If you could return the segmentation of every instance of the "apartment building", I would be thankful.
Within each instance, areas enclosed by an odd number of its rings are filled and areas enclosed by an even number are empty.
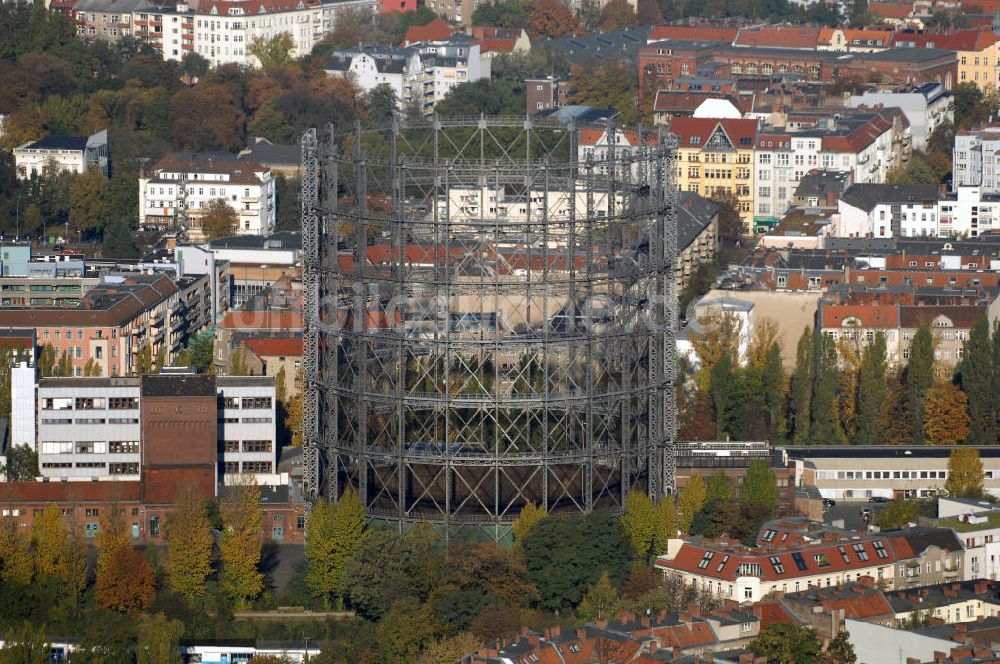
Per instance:
[[[146,0],[130,0],[129,14],[122,13],[122,21],[127,16],[129,34],[159,50],[165,60],[181,60],[186,53],[195,52],[205,58],[214,66],[230,64],[259,68],[260,62],[249,49],[255,40],[268,40],[282,34],[290,34],[293,44],[292,57],[301,57],[310,53],[315,45],[333,29],[341,12],[359,9],[376,12],[377,0],[310,0],[306,2],[292,2],[288,0],[268,0],[252,3],[242,0],[219,0],[195,3],[181,2],[171,6]],[[84,16],[87,20],[86,34],[106,39],[110,36],[91,33],[89,9]],[[86,0],[90,2],[107,4],[105,0]]]
[[[953,155],[953,186],[979,186],[982,194],[1000,194],[1000,126],[990,126],[979,130],[956,133]]]
[[[49,135],[36,141],[31,141],[14,148],[13,152],[17,177],[21,179],[63,172],[81,174],[92,168],[99,168],[107,177],[109,166],[109,159],[107,129],[88,136],[81,137]]]
[[[25,389],[37,394],[37,443],[30,445],[38,451],[41,477],[54,479],[138,481],[147,467],[171,466],[205,456],[208,466],[218,466],[216,474],[224,484],[237,483],[242,474],[252,474],[260,485],[283,485],[289,480],[277,472],[276,406],[274,378],[265,376],[241,377],[172,373],[139,377],[103,378],[41,378],[36,388],[34,382],[17,382],[16,398],[23,399]],[[170,426],[171,419],[184,404],[165,403],[164,399],[189,399],[199,395],[204,403],[190,406],[193,424],[178,438],[179,420]],[[194,441],[186,453],[184,446],[198,436],[209,436],[211,443]],[[26,439],[18,424],[17,439]],[[169,392],[179,385],[185,391]]]
[[[894,108],[877,111],[790,112],[773,119],[771,124],[762,126],[757,132],[754,156],[754,225],[763,229],[773,227],[793,204],[794,193],[806,174],[816,170],[847,172],[855,183],[883,183],[890,169],[906,163],[912,152],[912,140],[906,118],[900,110]]]
[[[854,185],[847,189],[838,201],[838,214],[834,216],[828,230],[831,236],[849,238],[933,238],[954,239],[979,236],[1000,230],[1000,195],[983,193],[983,187],[972,185],[957,185],[952,193],[943,194],[936,185],[869,185]]]
[[[227,263],[231,287],[231,307],[238,310],[250,299],[286,277],[301,278],[299,259],[301,248],[301,233],[297,231],[280,231],[269,235],[243,235],[216,239],[210,242],[207,249],[190,245],[177,248],[178,255],[183,255],[185,263],[192,256],[203,262],[207,260],[206,253],[211,254],[213,261]]]
[[[259,164],[224,155],[207,154],[195,155],[173,153],[164,157],[139,179],[140,225],[151,228],[178,229],[182,224],[193,239],[202,238],[201,218],[212,203],[222,201],[235,211],[237,218],[234,234],[260,235],[272,232],[275,225],[275,184],[269,169]]]
[[[908,121],[912,138],[912,146],[914,150],[925,151],[927,147],[927,141],[937,127],[947,124],[952,124],[954,120],[954,98],[940,83],[925,83],[907,92],[899,91],[866,91],[860,95],[852,95],[847,104],[852,108],[868,107],[873,108],[879,106],[901,109]]]
[[[58,358],[68,357],[77,376],[81,376],[89,361],[106,377],[128,375],[136,370],[139,353],[147,348],[153,358],[161,356],[168,364],[186,342],[191,327],[187,324],[188,310],[181,308],[177,285],[166,275],[109,275],[98,285],[88,291],[77,308],[32,306],[0,309],[0,326],[24,330],[33,329],[39,346],[52,345]]]
[[[133,37],[132,12],[147,12],[155,9],[160,3],[149,0],[77,0],[71,11],[77,25],[77,32],[81,39],[114,43],[124,39]]]
[[[709,198],[716,192],[734,195],[737,199],[740,213],[748,232],[752,232],[754,184],[754,150],[758,128],[756,119],[725,119],[678,117],[671,122],[670,131],[678,137],[677,164],[677,185],[679,190],[693,192]]]
[[[367,92],[382,84],[391,85],[401,106],[416,104],[424,114],[431,114],[436,104],[445,98],[454,87],[460,84],[490,78],[491,58],[482,54],[480,43],[468,36],[457,34],[446,40],[422,42],[405,47],[365,46],[339,50],[333,53],[324,68],[329,76],[351,77],[360,90]]]
[[[531,78],[525,79],[526,112],[530,115],[534,115],[540,112],[564,107],[567,103],[569,92],[569,82],[558,77],[550,76],[543,78]]]

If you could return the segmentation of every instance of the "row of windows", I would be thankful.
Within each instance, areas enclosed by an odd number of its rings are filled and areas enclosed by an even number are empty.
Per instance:
[[[244,409],[270,409],[272,406],[272,399],[269,397],[226,397],[221,400],[224,409],[238,409],[242,407]]]
[[[913,470],[877,471],[867,470],[863,471],[839,470],[817,470],[816,475],[817,480],[850,479],[943,479],[947,479],[947,471],[941,470]]]
[[[241,462],[224,462],[223,467],[224,473],[229,474],[252,473],[272,473],[272,462],[266,461],[244,461],[241,466]]]
[[[223,442],[223,451],[226,453],[233,453],[244,452],[253,453],[272,452],[272,442],[268,440],[250,440],[242,441],[234,440],[228,440]]]
[[[114,454],[137,454],[139,450],[139,441],[85,441],[77,442],[55,441],[41,443],[41,454],[47,455],[62,454],[103,454],[107,453]]]

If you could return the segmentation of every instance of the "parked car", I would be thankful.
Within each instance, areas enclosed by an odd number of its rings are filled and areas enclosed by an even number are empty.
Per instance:
[[[822,503],[824,508],[830,508],[836,506],[836,500],[829,498],[823,498]]]
[[[871,496],[868,502],[871,504],[880,504],[887,503],[891,502],[891,499],[886,497],[880,496]]]

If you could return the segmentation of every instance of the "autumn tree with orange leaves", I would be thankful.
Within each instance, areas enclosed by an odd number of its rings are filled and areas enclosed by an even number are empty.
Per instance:
[[[147,608],[153,601],[156,590],[155,574],[150,564],[143,555],[134,550],[130,545],[118,545],[110,556],[108,571],[98,577],[95,587],[95,596],[100,606],[122,613],[135,614]]]
[[[924,432],[929,445],[954,445],[965,440],[970,430],[970,419],[968,411],[966,394],[955,384],[941,381],[935,384],[927,390],[924,399]]]
[[[570,8],[559,0],[535,0],[529,15],[528,24],[526,28],[532,38],[545,37],[556,38],[574,34],[578,27],[577,21]]]

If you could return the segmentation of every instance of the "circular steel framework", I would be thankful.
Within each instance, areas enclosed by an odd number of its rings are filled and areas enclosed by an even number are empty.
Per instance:
[[[673,393],[676,313],[674,145],[668,133],[646,127],[586,126],[520,118],[473,118],[404,123],[398,117],[390,127],[307,133],[303,138],[303,255],[306,302],[305,356],[306,414],[304,425],[307,492],[337,497],[347,485],[357,490],[371,518],[480,527],[501,539],[526,502],[542,505],[549,511],[621,509],[629,490],[643,490],[656,497],[673,489],[673,452],[676,411]]]

